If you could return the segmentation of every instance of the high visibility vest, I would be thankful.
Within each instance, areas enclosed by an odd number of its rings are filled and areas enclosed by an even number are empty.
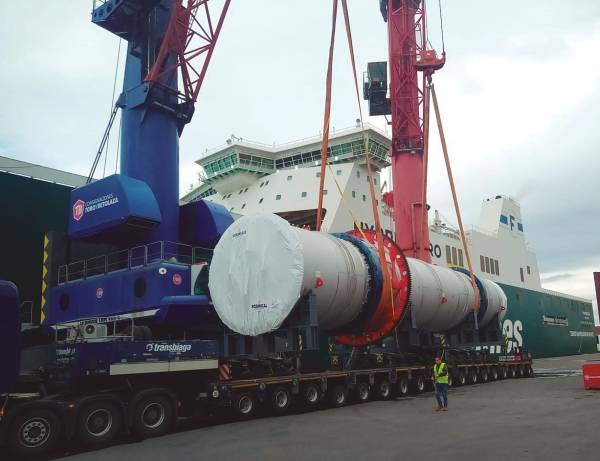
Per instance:
[[[441,384],[448,384],[448,376],[447,372],[444,376],[439,376],[440,372],[445,371],[447,371],[446,364],[443,362],[438,365],[436,364],[435,363],[433,368],[434,372],[437,376],[436,381],[436,383]]]

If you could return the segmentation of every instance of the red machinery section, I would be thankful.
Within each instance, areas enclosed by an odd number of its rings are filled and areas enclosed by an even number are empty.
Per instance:
[[[386,263],[391,274],[390,282],[384,281],[379,302],[373,314],[361,329],[361,334],[353,335],[339,335],[335,338],[338,343],[356,347],[368,345],[378,341],[391,334],[402,318],[408,304],[410,289],[410,279],[407,261],[399,247],[389,238],[383,237]],[[369,242],[376,250],[378,245],[376,232],[372,231],[360,231],[356,230],[349,233],[354,237]]]
[[[407,257],[419,258],[431,263],[428,232],[423,232],[423,225],[427,226],[427,211],[424,203],[423,186],[426,173],[423,164],[423,153],[425,145],[423,112],[424,108],[424,91],[427,79],[435,70],[443,66],[445,58],[437,58],[435,51],[426,49],[425,3],[418,0],[389,0],[387,4],[387,14],[389,49],[390,93],[390,107],[392,130],[392,171],[396,242]],[[419,77],[418,71],[424,72]]]

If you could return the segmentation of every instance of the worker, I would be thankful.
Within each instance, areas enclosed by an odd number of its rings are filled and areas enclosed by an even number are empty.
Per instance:
[[[433,367],[435,392],[435,396],[438,404],[436,411],[447,411],[448,403],[447,395],[448,387],[448,371],[446,363],[442,361],[441,355],[437,354],[435,358],[435,363]]]

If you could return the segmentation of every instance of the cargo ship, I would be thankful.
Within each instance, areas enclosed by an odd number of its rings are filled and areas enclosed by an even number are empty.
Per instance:
[[[508,310],[501,327],[509,350],[522,346],[537,357],[546,357],[590,353],[597,351],[591,300],[543,289],[535,251],[528,246],[520,205],[515,199],[502,194],[483,200],[479,223],[466,232],[467,240],[475,274],[499,283],[508,298]],[[316,221],[318,185],[320,176],[321,138],[317,136],[279,145],[262,144],[232,135],[225,144],[208,151],[196,162],[202,169],[199,186],[188,192],[181,200],[185,203],[203,199],[223,205],[236,217],[258,212],[271,212],[279,215],[295,226],[312,229]],[[393,239],[394,228],[392,194],[386,192],[385,169],[390,166],[389,152],[391,140],[373,125],[357,125],[331,133],[328,151],[328,167],[325,179],[323,229],[332,232],[345,232],[352,228],[373,229],[373,221],[370,201],[364,137],[367,138],[371,163],[375,168],[373,179],[384,233]],[[440,213],[435,209],[430,225],[430,250],[433,264],[466,269],[467,262],[458,231],[440,218]]]

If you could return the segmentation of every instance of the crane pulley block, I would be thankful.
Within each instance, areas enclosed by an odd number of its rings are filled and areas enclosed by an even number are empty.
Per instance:
[[[390,100],[387,96],[388,86],[387,62],[383,61],[381,62],[372,62],[368,63],[367,71],[364,77],[363,86],[363,95],[364,99],[369,101],[369,116],[390,115]]]

